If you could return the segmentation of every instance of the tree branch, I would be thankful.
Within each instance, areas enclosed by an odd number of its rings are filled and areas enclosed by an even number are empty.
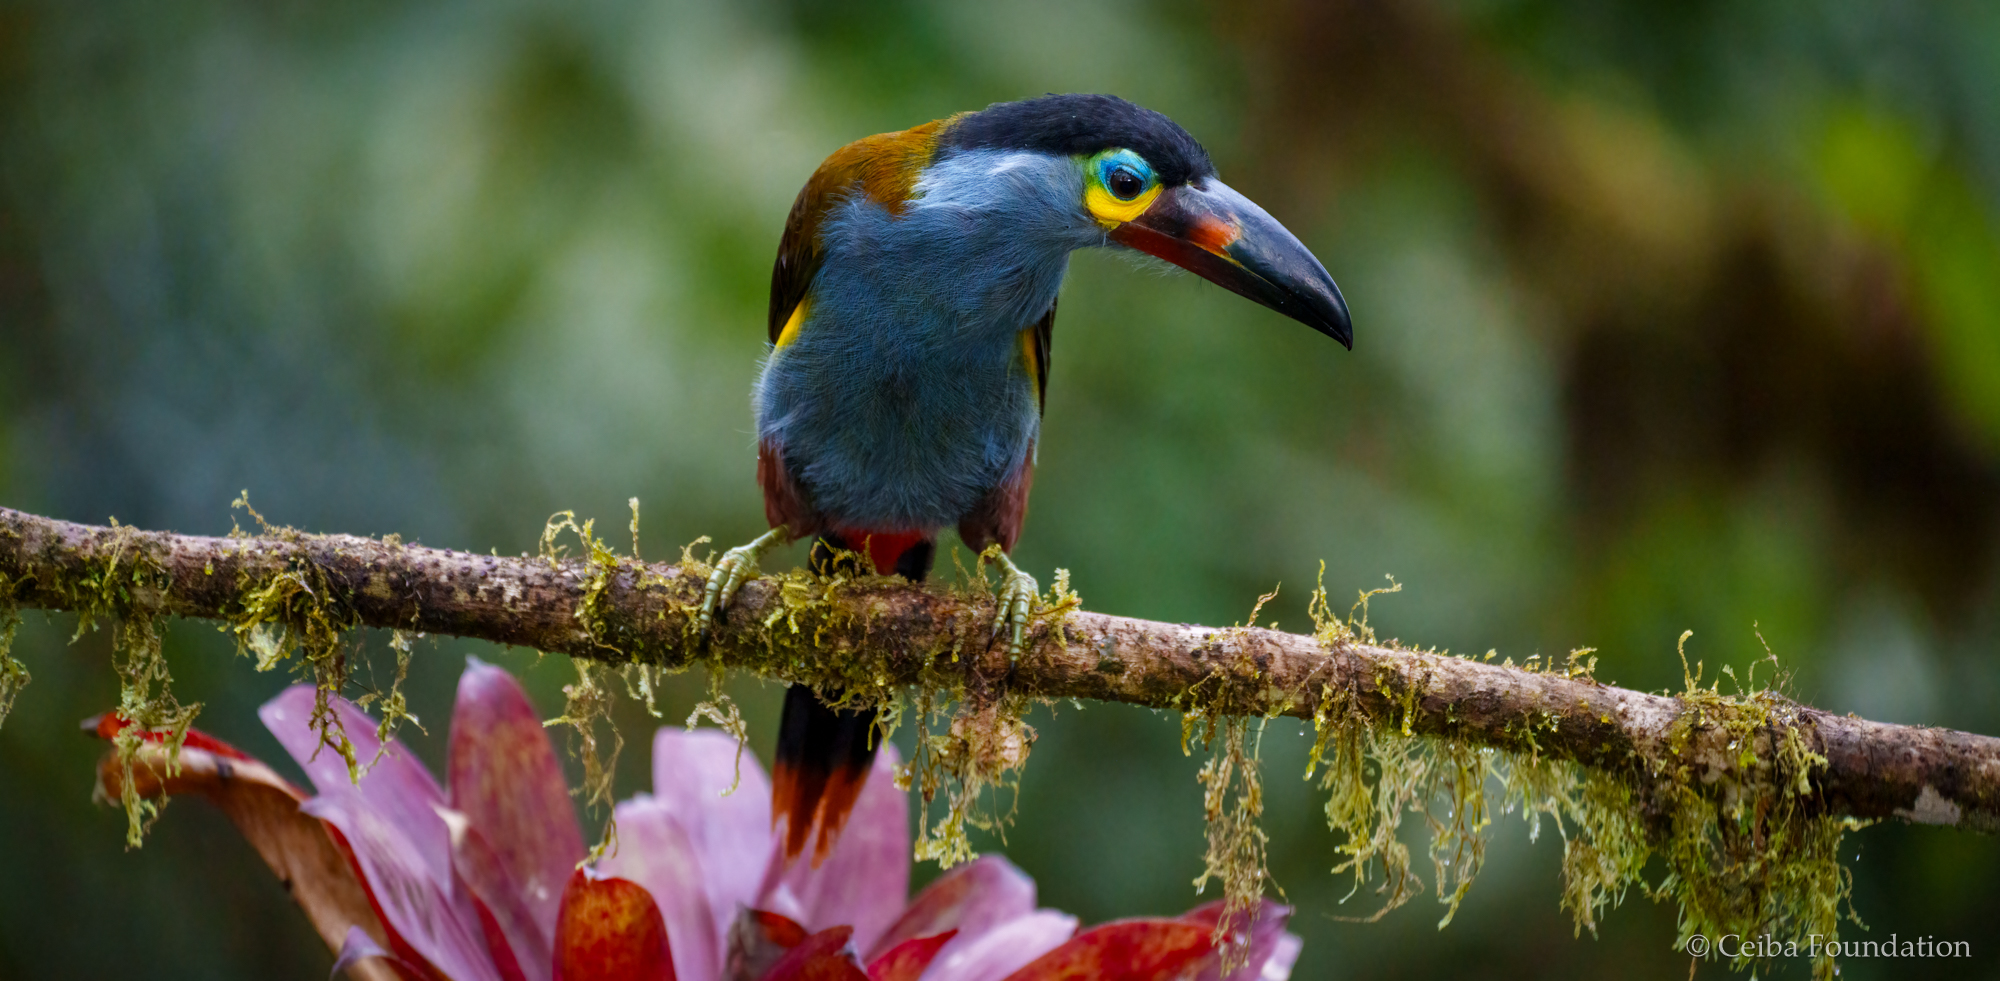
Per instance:
[[[1557,758],[1628,774],[1638,794],[1670,766],[1691,767],[1706,787],[1757,780],[1792,731],[1826,762],[1810,773],[1809,805],[1827,815],[1872,819],[1895,817],[1990,832],[2000,825],[2000,739],[1934,728],[1883,724],[1802,707],[1766,692],[1748,755],[1736,743],[1745,730],[1728,726],[1731,702],[1711,697],[1665,697],[1600,684],[1571,670],[1538,671],[1373,644],[1338,629],[1313,637],[1256,628],[1209,628],[1074,611],[1041,617],[1016,664],[991,637],[992,601],[976,590],[919,587],[884,578],[822,579],[799,573],[750,581],[706,640],[693,634],[691,613],[708,571],[698,563],[646,565],[596,547],[591,558],[496,557],[341,535],[310,535],[279,528],[257,537],[211,538],[74,524],[0,508],[0,604],[96,615],[172,615],[243,622],[255,590],[294,576],[317,611],[340,627],[366,626],[455,635],[617,663],[640,662],[673,669],[706,662],[792,681],[848,686],[948,685],[977,700],[1009,696],[1092,699],[1215,714],[1288,715],[1311,719],[1332,699],[1406,731]],[[304,615],[296,603],[278,612],[280,620]]]

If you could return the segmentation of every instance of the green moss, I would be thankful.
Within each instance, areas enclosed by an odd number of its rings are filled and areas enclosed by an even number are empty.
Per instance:
[[[545,524],[540,541],[540,555],[554,567],[558,565],[566,550],[557,541],[564,530],[574,533],[582,544],[589,573],[584,579],[582,599],[575,613],[595,645],[617,655],[620,661],[630,660],[628,634],[622,616],[604,600],[625,561],[593,534],[594,519],[577,524],[574,512],[565,510],[552,515]],[[632,531],[636,548],[637,538],[637,507],[634,498]],[[643,571],[643,564],[634,559],[631,564],[634,569]]]
[[[18,694],[30,682],[31,677],[24,664],[12,656],[12,645],[21,622],[15,599],[15,582],[5,576],[0,576],[0,725],[4,725]]]
[[[1733,697],[1720,694],[1719,680],[1702,689],[1700,667],[1686,672],[1685,633],[1680,638],[1686,690],[1680,696],[1686,708],[1667,737],[1669,755],[1656,774],[1658,798],[1670,816],[1669,829],[1657,846],[1669,872],[1654,893],[1673,896],[1680,904],[1678,947],[1695,934],[1763,936],[1807,946],[1811,937],[1834,941],[1842,918],[1860,924],[1849,908],[1852,875],[1838,862],[1838,846],[1845,832],[1863,826],[1858,820],[1828,816],[1811,807],[1811,778],[1828,763],[1808,748],[1798,707],[1770,691],[1753,689]],[[1832,977],[1836,969],[1829,953],[1815,962],[1815,976]],[[1755,962],[1740,956],[1733,965],[1741,969]]]
[[[319,737],[321,746],[335,751],[345,760],[351,779],[359,780],[361,769],[352,743],[332,709],[332,701],[346,686],[352,667],[343,636],[359,623],[351,609],[337,599],[332,584],[316,565],[299,561],[289,569],[240,585],[238,607],[230,612],[224,630],[233,634],[239,653],[252,658],[258,671],[269,671],[293,661],[296,675],[315,686],[315,698],[310,724]]]

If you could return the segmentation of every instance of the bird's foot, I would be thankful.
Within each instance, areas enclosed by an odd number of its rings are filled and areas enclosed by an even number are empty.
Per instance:
[[[1016,567],[1005,553],[996,551],[995,555],[1001,570],[1002,580],[996,595],[996,607],[993,636],[997,637],[1003,630],[1011,630],[1008,652],[1010,662],[1017,660],[1023,649],[1025,631],[1028,625],[1033,606],[1039,599],[1039,587],[1035,578]]]
[[[749,543],[727,550],[717,562],[709,578],[704,592],[697,623],[698,629],[705,632],[709,629],[715,612],[728,605],[743,584],[758,573],[760,556],[771,548],[784,542],[783,528],[775,528]]]

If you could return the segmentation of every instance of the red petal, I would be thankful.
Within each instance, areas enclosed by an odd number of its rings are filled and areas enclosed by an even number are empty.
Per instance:
[[[959,866],[937,878],[912,899],[899,918],[877,939],[868,956],[876,957],[902,942],[955,929],[960,947],[969,944],[1003,922],[1034,912],[1036,895],[1035,882],[1000,855],[988,855]]]
[[[868,975],[863,971],[849,943],[853,932],[850,927],[840,926],[813,934],[785,954],[759,981],[869,981]]]
[[[721,977],[736,981],[752,981],[764,977],[789,950],[798,946],[807,938],[807,933],[798,923],[776,913],[739,907],[737,917],[728,933],[726,959]]]
[[[958,933],[955,929],[934,936],[912,939],[896,945],[870,963],[866,969],[870,981],[917,981],[941,949]]]
[[[508,672],[471,658],[459,684],[451,726],[447,778],[451,808],[463,813],[489,846],[522,898],[545,944],[551,941],[565,883],[584,854],[584,845],[560,762],[526,693]]]
[[[1181,920],[1155,919],[1136,919],[1107,924],[1087,930],[1008,977],[1008,981],[1161,981],[1177,976],[1210,953],[1211,928]]]
[[[190,728],[186,733],[182,747],[201,750],[217,756],[234,760],[250,760],[252,757],[224,741],[199,730]],[[85,729],[106,740],[111,740],[131,724],[119,711],[114,710],[86,720],[83,725]],[[171,732],[165,729],[152,729],[142,733],[141,737],[144,742],[163,744],[168,742]]]
[[[587,869],[575,870],[562,896],[555,939],[554,981],[676,981],[665,924],[652,897],[638,884],[614,877],[598,878]]]

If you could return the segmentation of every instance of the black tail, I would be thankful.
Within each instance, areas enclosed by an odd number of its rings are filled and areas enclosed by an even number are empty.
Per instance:
[[[818,697],[810,686],[792,685],[786,694],[773,770],[773,822],[786,821],[785,846],[787,859],[799,855],[818,828],[812,861],[817,866],[837,838],[869,774],[877,748],[874,742],[875,709],[835,709]],[[877,563],[914,582],[924,580],[934,559],[934,543],[919,539],[892,557],[882,554],[877,542],[849,542],[829,533],[815,540],[809,561],[814,570],[825,574],[856,558],[841,554],[873,550]],[[836,700],[841,693],[835,690],[827,694]]]

